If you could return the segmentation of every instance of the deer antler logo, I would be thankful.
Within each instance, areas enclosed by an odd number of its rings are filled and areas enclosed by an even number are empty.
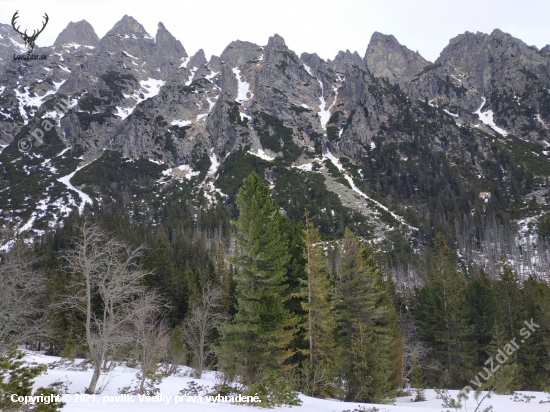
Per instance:
[[[18,17],[18,11],[16,11],[12,18],[11,24],[15,31],[20,34],[22,38],[25,42],[25,46],[28,54],[32,53],[35,45],[35,42],[39,34],[43,31],[47,24],[49,20],[48,14],[44,13],[45,20],[41,29],[37,31],[38,30],[33,30],[33,34],[29,36],[26,29],[24,32],[19,31],[19,27],[15,27],[16,21]]]

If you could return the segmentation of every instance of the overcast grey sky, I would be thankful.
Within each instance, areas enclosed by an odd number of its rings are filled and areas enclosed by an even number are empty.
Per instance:
[[[490,33],[493,29],[498,28],[539,48],[550,43],[550,0],[380,0],[279,0],[275,1],[219,0],[188,1],[146,0],[124,1],[105,0],[85,1],[63,0],[0,0],[0,22],[10,24],[13,13],[19,9],[21,28],[39,28],[42,13],[47,12],[50,18],[49,25],[36,41],[39,46],[51,45],[57,36],[69,23],[84,19],[91,23],[100,38],[125,14],[131,15],[143,25],[150,35],[155,36],[159,20],[183,44],[190,55],[203,47],[208,58],[211,54],[220,54],[229,42],[239,39],[265,45],[270,35],[277,33],[284,37],[288,46],[299,54],[303,52],[315,52],[323,58],[333,58],[339,50],[356,51],[363,57],[373,31],[395,35],[399,42],[413,50],[417,50],[428,60],[434,61],[451,38],[466,31]]]

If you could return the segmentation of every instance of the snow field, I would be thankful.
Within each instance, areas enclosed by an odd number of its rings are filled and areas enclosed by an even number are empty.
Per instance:
[[[493,118],[494,113],[490,110],[487,111],[483,113],[481,111],[486,102],[486,98],[482,97],[483,102],[482,103],[478,110],[474,113],[478,115],[478,116],[481,121],[503,136],[507,136],[507,132],[503,129],[497,126],[494,121]]]
[[[85,395],[84,392],[89,383],[93,372],[90,368],[78,367],[82,360],[76,360],[74,364],[63,362],[58,358],[32,352],[24,358],[29,364],[50,364],[54,367],[35,379],[34,388],[45,386],[57,381],[61,381],[67,384],[68,390],[63,399],[66,403],[63,412],[104,411],[109,412],[146,411],[173,412],[177,411],[206,412],[244,412],[252,410],[266,410],[258,406],[251,406],[223,403],[213,403],[206,397],[217,381],[215,372],[206,371],[201,380],[188,376],[191,370],[187,367],[181,367],[178,375],[165,378],[158,387],[160,398],[147,398],[134,395],[123,396],[118,393],[120,389],[130,385],[138,370],[122,365],[118,365],[100,377],[97,387],[104,387],[103,393],[93,396]],[[376,406],[380,412],[439,412],[449,408],[443,408],[434,390],[428,389],[424,392],[427,400],[423,402],[411,402],[411,396],[397,398],[395,403],[386,405],[363,404],[356,402],[347,403],[335,400],[313,398],[300,394],[302,405],[292,407],[296,412],[341,412],[345,410],[352,410],[359,407],[368,409]],[[494,395],[483,403],[483,408],[492,405],[495,412],[516,412],[520,411],[541,412],[549,412],[549,403],[540,403],[548,400],[548,395],[541,392],[521,392],[516,394],[519,398],[514,401],[514,395]],[[178,398],[179,394],[191,381],[208,388],[198,396]],[[466,404],[469,411],[474,411],[476,404],[472,394]],[[279,412],[288,411],[288,407],[277,407],[272,410]],[[524,395],[533,397],[528,404],[522,401]],[[450,395],[456,396],[457,390],[449,390]]]

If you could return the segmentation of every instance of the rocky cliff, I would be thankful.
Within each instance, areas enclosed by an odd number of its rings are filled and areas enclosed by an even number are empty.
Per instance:
[[[235,166],[247,164],[248,170],[262,170],[275,186],[278,177],[299,170],[322,173],[332,190],[340,184],[347,188],[340,195],[349,198],[350,189],[369,198],[369,205],[388,221],[404,221],[414,228],[421,213],[430,217],[435,211],[431,202],[443,192],[455,201],[457,215],[485,205],[477,194],[501,190],[518,200],[541,188],[549,171],[550,121],[550,45],[540,50],[496,29],[490,34],[467,32],[452,39],[433,64],[398,42],[394,36],[374,33],[363,59],[358,52],[342,51],[327,62],[312,52],[299,56],[287,47],[283,38],[275,33],[263,46],[240,40],[232,41],[219,56],[206,57],[202,49],[190,57],[182,44],[160,22],[154,38],[131,16],[125,16],[100,40],[87,22],[70,23],[53,45],[35,51],[49,55],[47,61],[12,61],[7,56],[22,45],[5,24],[1,27],[0,62],[0,144],[10,144],[5,155],[24,137],[31,141],[35,150],[46,151],[54,143],[64,154],[85,164],[115,152],[129,161],[145,158],[163,165],[167,176],[201,176],[196,186],[212,193],[234,187],[240,175]],[[43,125],[46,118],[54,124],[48,139],[36,139],[29,132]],[[14,180],[6,177],[3,182],[7,194]],[[5,200],[1,209],[15,208],[13,202]],[[27,154],[10,162],[23,162]],[[33,191],[34,204],[41,194]],[[20,212],[22,223],[29,212]],[[446,211],[446,206],[437,204],[436,209]]]

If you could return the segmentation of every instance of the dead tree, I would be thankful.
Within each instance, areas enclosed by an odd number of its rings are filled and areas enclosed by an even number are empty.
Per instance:
[[[417,327],[414,319],[408,308],[401,306],[399,313],[399,320],[403,343],[403,358],[401,374],[402,378],[401,389],[404,389],[408,380],[414,369],[415,362],[417,362],[422,370],[425,371],[429,370],[434,371],[440,370],[441,366],[437,362],[426,364],[422,362],[431,350],[422,344],[418,338]]]
[[[114,353],[117,348],[128,342],[129,338],[123,327],[131,318],[138,306],[136,299],[143,291],[142,280],[149,273],[141,269],[136,261],[142,255],[142,247],[132,248],[123,242],[109,236],[97,226],[86,222],[80,229],[80,234],[73,249],[62,252],[65,262],[65,270],[73,275],[76,280],[73,286],[73,293],[65,297],[62,302],[63,306],[79,311],[84,314],[87,346],[94,366],[94,372],[87,393],[95,393],[97,383],[101,373],[101,368],[108,353]]]
[[[225,319],[225,315],[218,311],[223,299],[223,293],[221,288],[208,282],[201,287],[201,299],[192,306],[189,314],[182,324],[183,337],[185,342],[189,347],[193,355],[193,364],[195,365],[196,377],[200,379],[202,375],[203,369],[208,357],[213,353],[213,343],[211,340],[211,335],[222,323]]]
[[[133,353],[135,358],[139,365],[139,375],[138,386],[135,391],[136,394],[142,395],[146,392],[147,381],[154,381],[154,376],[157,372],[159,363],[166,351],[169,339],[168,329],[164,320],[159,297],[153,293],[143,295],[138,301],[140,303],[136,306],[136,310],[132,313],[130,321],[133,344]]]
[[[9,250],[0,253],[0,354],[4,353],[12,346],[36,337],[40,334],[45,305],[44,300],[45,278],[43,272],[34,268],[37,260],[28,246],[22,241],[12,241]]]

